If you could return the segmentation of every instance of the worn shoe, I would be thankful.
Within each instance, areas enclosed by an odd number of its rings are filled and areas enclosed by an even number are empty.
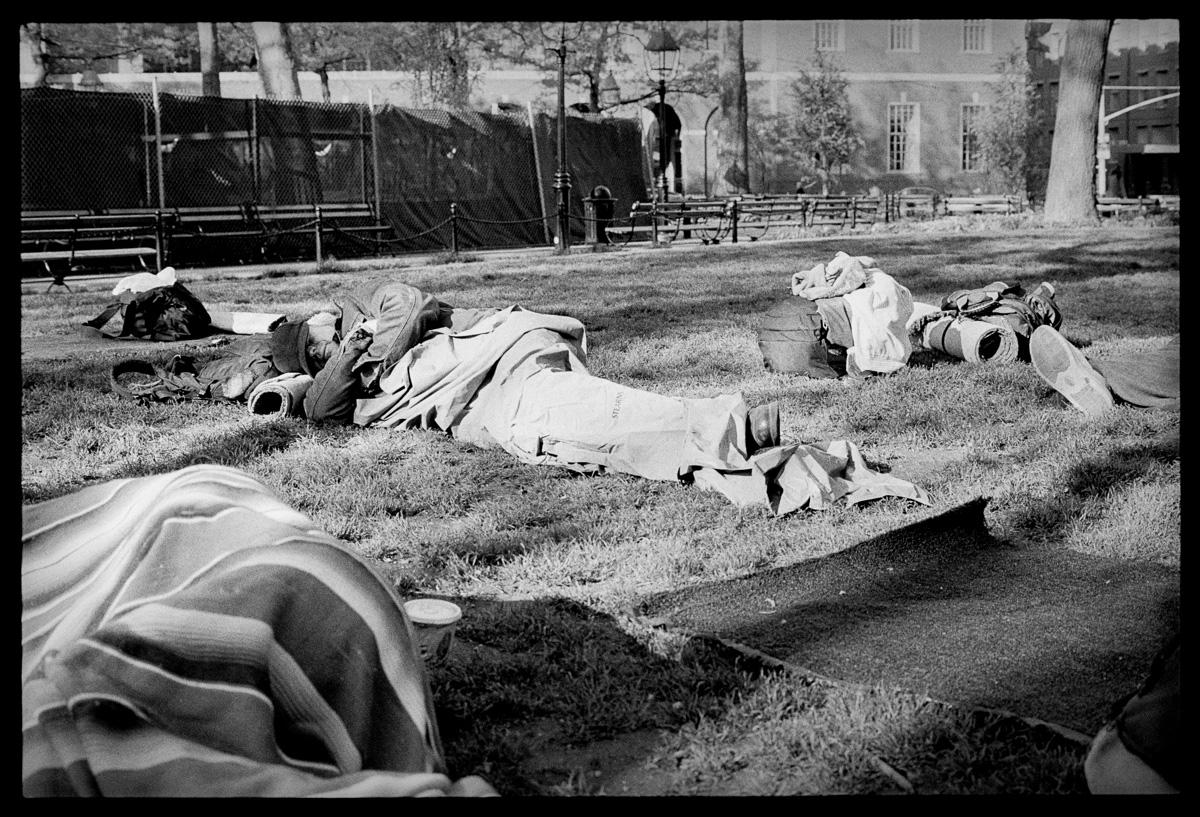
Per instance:
[[[780,429],[780,419],[778,403],[773,401],[764,405],[753,408],[748,412],[747,419],[748,430],[747,439],[750,454],[762,449],[780,445],[781,440]]]
[[[1030,338],[1029,345],[1031,362],[1039,375],[1074,406],[1091,418],[1102,415],[1114,406],[1114,400],[1105,380],[1090,364],[1080,350],[1073,345],[1055,329],[1047,325],[1036,327]]]

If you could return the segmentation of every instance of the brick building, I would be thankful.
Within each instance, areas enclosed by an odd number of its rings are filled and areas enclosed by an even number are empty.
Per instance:
[[[1169,97],[1180,89],[1178,20],[1117,20],[1114,26],[1105,65],[1101,117],[1110,118],[1104,125],[1098,153],[1106,171],[1098,179],[1098,190],[1105,195],[1134,197],[1158,194],[1180,194],[1180,96]],[[1031,49],[1030,57],[1045,116],[1052,135],[1062,54],[1064,21],[1039,21],[1037,47]]]

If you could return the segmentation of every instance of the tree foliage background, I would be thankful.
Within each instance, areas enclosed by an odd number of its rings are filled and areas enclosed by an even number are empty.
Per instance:
[[[1029,63],[1022,50],[1016,48],[1003,57],[995,68],[1001,77],[995,85],[994,96],[977,127],[981,160],[987,172],[989,184],[994,191],[1040,199],[1044,197],[1049,161],[1049,138]]]
[[[847,90],[848,82],[834,58],[823,52],[819,52],[789,87],[790,109],[773,114],[759,106],[751,118],[752,150],[758,164],[758,172],[765,181],[775,167],[787,162],[805,179],[816,183],[816,192],[829,193],[837,183],[843,168],[865,144],[854,122]]]

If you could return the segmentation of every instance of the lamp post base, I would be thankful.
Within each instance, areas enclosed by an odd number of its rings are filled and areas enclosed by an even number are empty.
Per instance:
[[[555,173],[554,186],[556,193],[558,227],[557,232],[557,254],[565,254],[569,251],[570,243],[569,200],[569,192],[571,187],[570,174],[561,169]]]

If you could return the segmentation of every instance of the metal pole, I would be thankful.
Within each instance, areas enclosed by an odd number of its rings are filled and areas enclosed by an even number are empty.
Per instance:
[[[566,254],[570,248],[569,192],[571,185],[566,163],[565,108],[565,61],[566,55],[565,22],[560,30],[560,45],[556,52],[559,58],[558,96],[558,168],[555,174],[554,186],[557,193],[558,234],[559,238],[557,254]]]
[[[371,130],[370,135],[372,150],[372,170],[374,195],[376,212],[375,216],[377,224],[381,223],[382,218],[381,195],[381,181],[379,173],[379,162],[378,135],[373,98],[373,89],[368,88],[368,105],[370,113]]]
[[[709,188],[708,165],[707,159],[708,157],[708,135],[709,123],[713,115],[719,110],[719,106],[715,106],[709,113],[705,119],[704,132],[704,195],[706,199],[709,198]]]
[[[153,107],[154,111],[155,133],[158,184],[157,188],[158,198],[158,209],[165,208],[165,190],[163,172],[163,153],[161,119],[161,112],[157,77],[152,77]]]
[[[552,240],[546,214],[546,203],[544,193],[544,181],[538,147],[538,133],[531,100],[527,106],[534,158],[535,172],[537,183],[539,210],[542,216],[541,222],[546,243],[551,244]]]
[[[1106,196],[1106,165],[1108,156],[1105,155],[1107,147],[1106,140],[1107,134],[1105,128],[1106,121],[1105,110],[1105,89],[1102,87],[1099,102],[1097,142],[1096,153],[1096,196]]]
[[[253,179],[252,184],[253,199],[255,204],[261,204],[259,148],[257,122],[257,104],[258,100],[257,96],[250,100],[251,111],[250,144],[250,149]]]
[[[314,205],[315,215],[315,258],[318,269],[322,263],[322,231],[323,229],[321,205]]]
[[[451,217],[451,251],[453,255],[458,255],[458,240],[457,217],[457,204],[453,201],[450,205]]]
[[[668,181],[667,172],[668,142],[665,124],[666,120],[665,111],[666,84],[664,79],[660,79],[658,84],[659,106],[660,152],[660,183],[662,199],[665,203],[668,199]]]

